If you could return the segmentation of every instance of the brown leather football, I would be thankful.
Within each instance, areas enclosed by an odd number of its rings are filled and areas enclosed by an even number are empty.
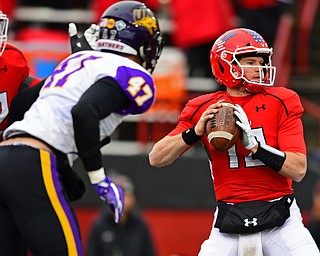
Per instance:
[[[207,122],[206,131],[207,137],[209,142],[214,149],[220,152],[225,151],[231,148],[236,142],[240,137],[241,133],[240,128],[235,124],[238,119],[234,114],[233,104],[224,102],[222,107],[219,108],[219,112],[214,115],[214,117]]]

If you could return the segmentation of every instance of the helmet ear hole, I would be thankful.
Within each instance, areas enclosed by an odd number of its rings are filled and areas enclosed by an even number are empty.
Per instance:
[[[222,63],[218,62],[218,65],[222,74],[224,74],[224,67],[220,64]]]

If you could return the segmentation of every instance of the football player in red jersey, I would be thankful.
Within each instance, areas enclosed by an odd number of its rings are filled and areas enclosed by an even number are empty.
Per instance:
[[[281,87],[272,87],[276,71],[271,62],[272,50],[258,33],[248,29],[238,28],[226,32],[217,39],[212,48],[210,56],[213,74],[219,84],[226,86],[226,91],[220,91],[203,95],[190,100],[182,111],[176,128],[165,137],[155,144],[149,155],[150,165],[157,167],[169,165],[200,140],[208,155],[217,203],[211,235],[202,245],[199,255],[204,256],[245,255],[244,252],[253,251],[258,255],[320,255],[317,247],[309,232],[303,225],[300,211],[295,200],[291,181],[301,182],[306,173],[307,166],[306,157],[306,149],[301,118],[303,111],[299,96],[292,90]],[[204,135],[207,121],[218,112],[222,102],[230,102],[234,104],[235,113],[239,120],[237,124],[242,131],[242,137],[232,148],[224,152],[218,152],[213,149]]]
[[[9,20],[6,14],[4,14],[0,9],[0,89],[0,101],[1,105],[0,114],[0,131],[2,135],[3,130],[7,127],[9,110],[11,103],[12,99],[16,96],[21,89],[37,84],[40,80],[36,78],[29,76],[29,68],[26,60],[23,54],[19,49],[12,45],[7,42],[7,36]]]

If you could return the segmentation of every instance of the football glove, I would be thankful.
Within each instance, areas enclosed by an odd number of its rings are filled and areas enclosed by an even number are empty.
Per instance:
[[[99,30],[99,26],[95,24],[91,24],[91,26],[86,30],[85,31],[83,35],[79,37],[76,25],[73,23],[69,23],[69,34],[72,53],[73,53],[84,50],[95,50],[96,48],[96,43],[98,36]]]
[[[246,114],[241,106],[237,104],[235,104],[234,107],[234,113],[238,118],[239,119],[236,123],[242,131],[242,137],[241,141],[244,146],[247,150],[251,150],[252,148],[258,144],[256,139],[252,131]]]
[[[99,172],[101,173],[102,167],[100,170],[91,172],[88,173],[91,182],[94,189],[97,193],[101,199],[107,203],[114,214],[114,220],[117,224],[120,220],[123,212],[124,206],[124,193],[122,188],[113,183],[111,179],[107,176],[103,176],[105,177],[97,183],[97,177],[96,173]]]

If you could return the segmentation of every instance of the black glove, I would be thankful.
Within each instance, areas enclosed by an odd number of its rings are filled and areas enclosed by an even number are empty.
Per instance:
[[[69,23],[69,33],[71,49],[72,53],[78,52],[84,50],[95,50],[96,48],[96,43],[98,36],[99,30],[99,26],[95,24],[91,24],[91,26],[85,31],[83,35],[79,37],[78,34],[76,25],[73,23]]]

